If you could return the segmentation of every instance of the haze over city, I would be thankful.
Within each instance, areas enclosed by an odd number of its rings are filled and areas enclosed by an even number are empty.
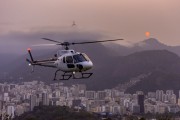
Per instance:
[[[48,36],[52,37],[56,39],[66,38],[68,35],[63,36],[62,34],[70,32],[81,34],[87,34],[90,36],[96,36],[89,39],[123,38],[128,42],[133,42],[141,41],[146,39],[145,32],[150,31],[150,37],[156,38],[162,42],[169,45],[180,45],[179,39],[180,25],[180,13],[179,15],[180,7],[180,0],[138,0],[134,1],[130,0],[114,0],[110,1],[98,0],[70,0],[34,0],[30,1],[18,0],[0,0],[0,14],[1,15],[0,22],[0,42],[1,46],[0,50],[5,52],[11,50],[2,46],[6,46],[11,47],[13,51],[21,52],[27,47],[32,44],[37,42],[30,42],[33,41],[38,41],[38,43],[45,43],[39,39]],[[76,31],[70,27],[75,20],[77,26]],[[73,40],[75,36],[71,36],[73,37],[67,38]],[[84,36],[83,39],[87,39]],[[56,35],[51,35],[56,33]]]

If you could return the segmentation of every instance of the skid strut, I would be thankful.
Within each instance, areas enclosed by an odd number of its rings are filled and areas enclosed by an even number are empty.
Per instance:
[[[62,77],[59,79],[57,79],[57,73],[62,70],[57,70],[55,73],[54,80],[69,80],[72,76],[72,74],[68,74],[67,72],[64,72],[64,74],[60,76]]]

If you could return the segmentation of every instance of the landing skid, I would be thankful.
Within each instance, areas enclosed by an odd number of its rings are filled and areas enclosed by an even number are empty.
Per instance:
[[[93,73],[81,73],[81,76],[80,77],[76,77],[74,73],[73,75],[73,79],[85,79],[91,77]]]
[[[80,72],[81,75],[77,77],[73,72],[64,72],[63,76],[62,74],[61,77],[58,79],[57,77],[57,73],[61,70],[57,70],[55,73],[54,80],[68,80],[71,78],[74,79],[86,79],[91,77],[93,73],[84,73]]]

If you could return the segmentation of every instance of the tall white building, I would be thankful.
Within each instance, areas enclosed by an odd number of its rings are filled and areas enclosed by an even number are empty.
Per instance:
[[[35,95],[30,95],[30,110],[33,111],[34,107],[37,106],[37,96]]]
[[[14,115],[15,111],[15,110],[14,106],[10,106],[12,105],[8,106],[7,107],[7,114],[10,116],[12,117],[10,118],[14,118],[15,113]]]
[[[166,93],[169,103],[170,101],[171,103],[172,99],[174,96],[175,95],[173,90],[167,90]]]
[[[97,92],[93,91],[86,91],[85,93],[85,97],[88,99],[94,100],[95,98],[95,93]]]
[[[159,101],[163,101],[164,91],[162,90],[156,90],[156,100]]]
[[[174,94],[172,95],[171,96],[169,100],[170,103],[175,104],[177,103],[176,95]]]

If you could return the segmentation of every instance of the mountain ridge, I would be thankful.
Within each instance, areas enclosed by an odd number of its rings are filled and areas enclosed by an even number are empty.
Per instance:
[[[166,44],[159,41],[158,39],[154,38],[150,38],[146,39],[137,43],[133,43],[126,45],[117,44],[105,45],[109,48],[113,50],[118,54],[119,51],[119,55],[128,55],[132,53],[146,50],[161,50],[165,49],[177,54],[178,55],[180,56],[180,46],[174,46],[166,45]]]

